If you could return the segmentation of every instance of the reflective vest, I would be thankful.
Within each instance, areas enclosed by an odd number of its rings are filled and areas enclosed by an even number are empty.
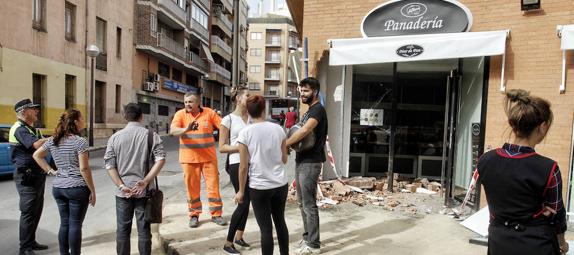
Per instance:
[[[40,130],[35,128],[36,132],[29,127],[29,126],[19,120],[13,124],[13,125],[10,130],[9,135],[9,143],[14,146],[21,145],[21,144],[17,139],[15,135],[16,130],[20,127],[24,127],[33,135],[40,139],[44,136],[42,135]]]
[[[191,130],[187,132],[180,137],[180,151],[179,155],[180,163],[200,163],[217,161],[217,158],[215,148],[215,140],[213,136],[214,128],[219,128],[221,119],[213,110],[206,107],[203,107],[201,112],[195,117],[190,113],[185,112],[185,108],[176,113],[173,121],[179,123],[181,127],[186,127],[195,120],[197,124],[197,130]]]

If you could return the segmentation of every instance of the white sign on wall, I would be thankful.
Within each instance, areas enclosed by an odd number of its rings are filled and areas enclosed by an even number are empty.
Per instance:
[[[383,116],[384,110],[382,109],[361,109],[360,114],[360,125],[369,126],[383,126]]]
[[[338,85],[335,90],[333,95],[335,103],[336,102],[341,102],[343,99],[343,85]]]

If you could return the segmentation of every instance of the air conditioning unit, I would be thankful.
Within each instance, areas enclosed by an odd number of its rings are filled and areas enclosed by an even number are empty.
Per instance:
[[[156,90],[155,89],[156,86],[154,82],[145,82],[143,85],[143,89],[144,91],[148,91],[152,92]]]
[[[155,82],[160,82],[160,80],[161,76],[159,74],[155,74]]]
[[[161,83],[157,82],[152,83],[154,84],[154,91],[159,91],[159,84]]]

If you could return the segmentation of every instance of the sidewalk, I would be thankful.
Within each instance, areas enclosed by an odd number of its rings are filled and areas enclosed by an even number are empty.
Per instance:
[[[410,215],[385,210],[381,207],[370,205],[360,207],[350,203],[338,205],[330,209],[320,210],[321,228],[322,254],[462,254],[486,254],[486,247],[471,244],[467,241],[476,235],[462,226],[459,222],[437,213],[442,207],[436,206],[431,214],[422,214]],[[200,216],[200,226],[196,229],[188,228],[188,221],[185,189],[172,190],[170,195],[166,197],[164,211],[164,221],[159,228],[159,235],[167,254],[223,254],[222,247],[229,227],[221,227],[211,223],[204,194],[201,194],[205,212]],[[300,212],[295,203],[288,201],[285,213],[290,235],[290,254],[295,254],[294,246],[301,240],[302,226]],[[221,177],[221,191],[224,204],[224,218],[229,220],[235,206],[232,200],[234,192],[227,175],[223,170]],[[243,254],[260,254],[259,229],[251,211],[245,232],[245,240],[252,244],[252,249],[248,251],[243,251]],[[294,174],[293,158],[287,166],[287,174],[291,180]],[[278,248],[276,244],[274,253],[278,253]],[[437,197],[437,205],[441,199]]]

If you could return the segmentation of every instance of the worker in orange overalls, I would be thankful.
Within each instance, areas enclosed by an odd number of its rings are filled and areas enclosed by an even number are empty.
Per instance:
[[[222,218],[222,202],[219,190],[219,175],[213,134],[214,128],[220,129],[221,118],[215,111],[209,108],[200,106],[201,96],[199,92],[191,92],[185,94],[184,99],[185,108],[176,112],[171,124],[170,131],[171,135],[180,137],[180,141],[179,160],[184,173],[184,180],[187,187],[188,195],[188,204],[190,221],[188,227],[195,228],[199,226],[199,222],[198,218],[202,211],[202,204],[200,198],[201,176],[202,174],[205,181],[207,192],[210,212],[212,216],[212,222],[222,226],[228,225]]]

